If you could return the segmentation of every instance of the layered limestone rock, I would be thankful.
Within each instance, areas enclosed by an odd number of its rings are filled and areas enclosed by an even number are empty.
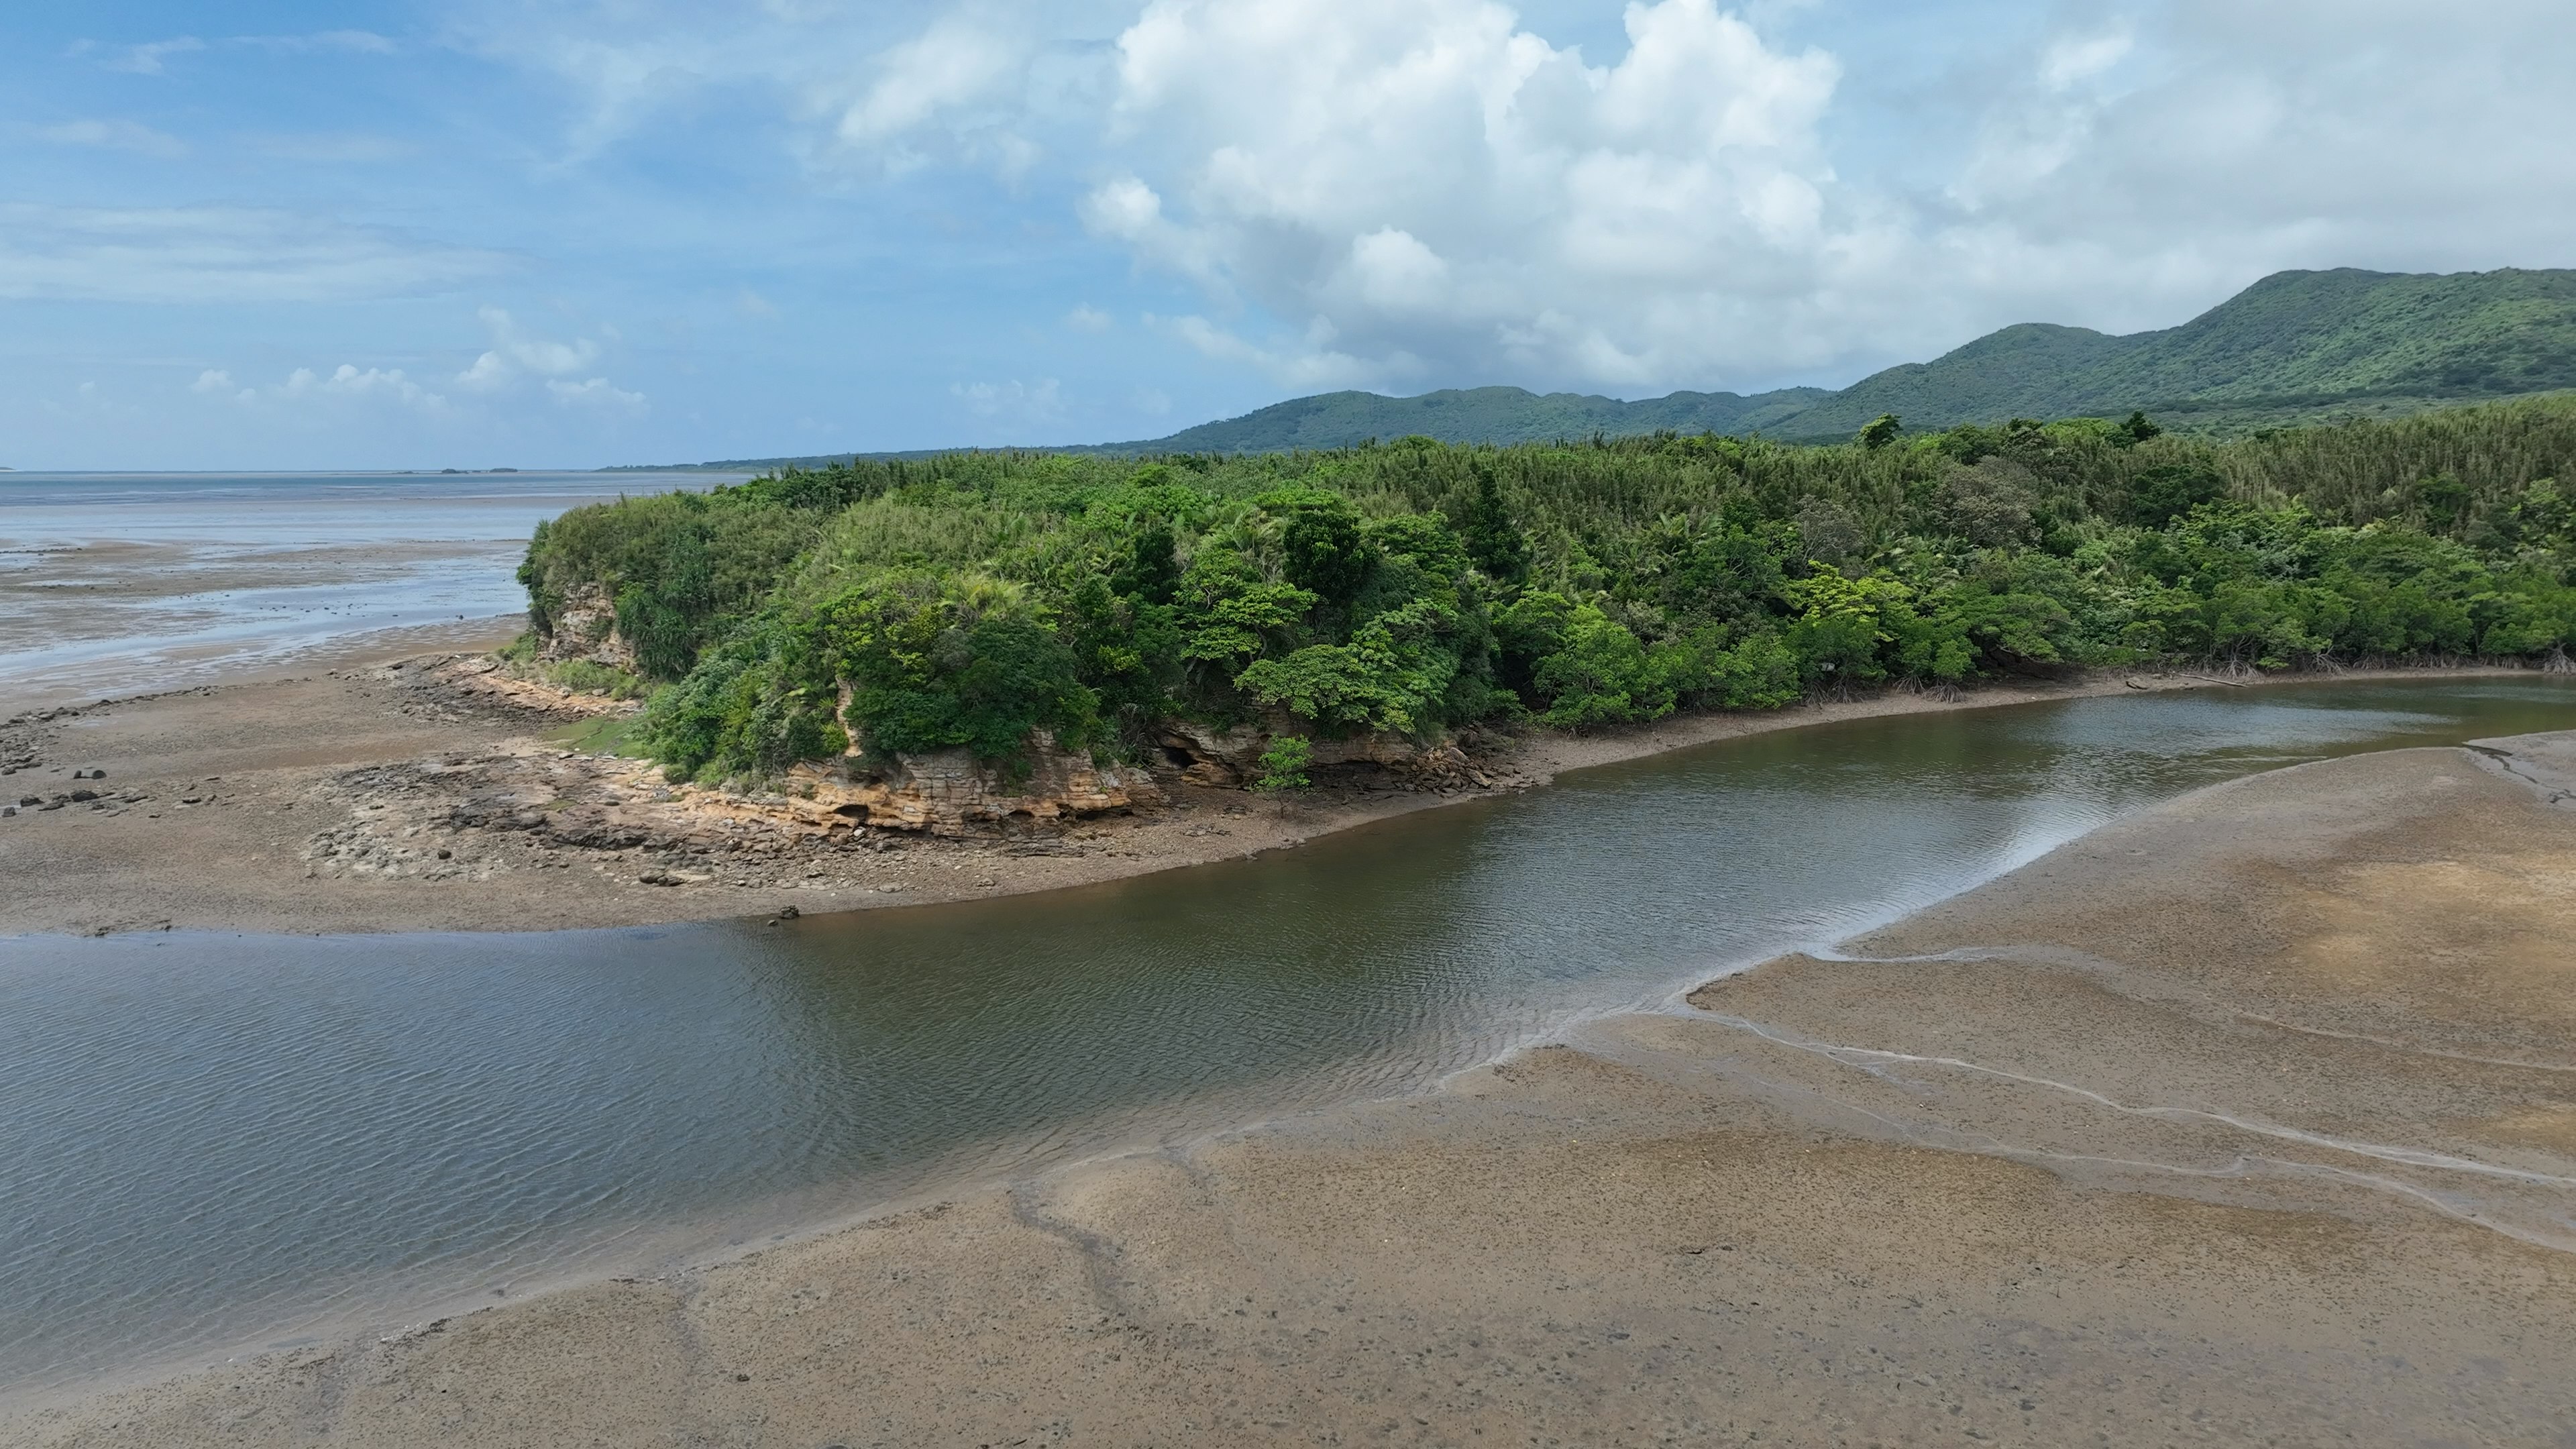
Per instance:
[[[632,646],[616,631],[614,602],[602,584],[586,583],[574,587],[549,624],[541,629],[541,660],[551,663],[585,660],[635,673],[638,667]]]
[[[790,775],[789,809],[817,824],[841,823],[953,836],[1012,827],[1056,824],[1083,816],[1161,806],[1167,799],[1145,769],[1098,763],[1087,755],[1063,751],[1042,732],[1033,739],[1028,774],[1015,780],[999,767],[981,764],[963,748],[895,756],[890,764],[871,768],[855,753],[832,765],[801,765]]]
[[[1176,722],[1166,728],[1162,742],[1167,759],[1180,768],[1184,782],[1214,788],[1243,788],[1261,775],[1260,759],[1278,735],[1304,733],[1285,719],[1258,725],[1238,725],[1221,730],[1190,722]],[[1370,764],[1393,769],[1439,769],[1452,761],[1463,767],[1466,756],[1444,740],[1425,746],[1395,735],[1368,733],[1340,739],[1310,738],[1310,767]]]
[[[964,747],[921,753],[895,753],[889,761],[865,753],[861,732],[850,720],[851,688],[842,684],[837,712],[850,742],[847,754],[829,765],[803,765],[791,772],[791,791],[800,813],[855,825],[953,835],[1018,826],[1055,824],[1083,816],[1161,806],[1168,800],[1147,769],[1097,762],[1086,752],[1067,751],[1044,729],[1031,733],[1022,773],[978,761]]]

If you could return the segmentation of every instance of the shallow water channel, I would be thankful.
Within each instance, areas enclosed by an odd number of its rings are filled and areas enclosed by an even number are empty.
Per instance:
[[[1654,1003],[1727,968],[1847,936],[1998,874],[2118,814],[2200,785],[2306,759],[2576,725],[2576,683],[2535,677],[2203,691],[1861,721],[1764,735],[1571,776],[1550,791],[1426,812],[1265,857],[1026,898],[759,924],[547,934],[292,938],[204,934],[0,940],[0,1388],[27,1391],[521,1295],[551,1280],[703,1254],[893,1200],[1363,1097],[1403,1093],[1604,1012]]]

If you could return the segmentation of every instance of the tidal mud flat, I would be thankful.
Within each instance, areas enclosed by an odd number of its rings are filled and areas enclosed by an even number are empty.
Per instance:
[[[323,1344],[17,1418],[0,1435],[26,1445],[1111,1442],[1806,1442],[2559,1444],[2576,1402],[2576,966],[2576,734],[2349,757],[2218,785],[2088,835],[1979,889],[1846,944],[1842,958],[1788,956],[1407,1099],[1323,1113],[1058,1172],[700,1268],[591,1286],[351,1343]]]
[[[1435,805],[1541,787],[1560,773],[1737,737],[1848,719],[2220,685],[2204,675],[2117,673],[2051,683],[1988,686],[1949,699],[1904,692],[1764,713],[1679,716],[1651,728],[1582,738],[1542,731],[1489,736],[1460,767],[1433,772],[1363,768],[1324,774],[1310,796],[1282,809],[1158,770],[1162,804],[1038,828],[947,837],[818,821],[782,796],[765,801],[670,786],[650,764],[569,745],[570,729],[612,707],[605,699],[516,684],[478,671],[478,654],[349,653],[308,674],[23,713],[0,724],[1,859],[19,885],[0,900],[0,934],[206,928],[293,933],[572,929],[974,900],[1086,884],[1275,850]],[[2451,676],[2530,677],[2524,670],[2457,670]],[[2340,678],[2427,678],[2421,669]]]

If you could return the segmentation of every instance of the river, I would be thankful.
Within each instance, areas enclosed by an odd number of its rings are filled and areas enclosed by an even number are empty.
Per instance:
[[[1856,721],[1740,739],[1570,776],[1553,789],[1403,817],[1266,857],[1036,896],[795,921],[553,934],[292,938],[205,934],[0,940],[0,1386],[24,1394],[507,1299],[571,1278],[698,1258],[885,1204],[1361,1098],[1408,1092],[1609,1011],[1654,1005],[1724,969],[1845,937],[2001,873],[2118,814],[2226,778],[2329,755],[2576,726],[2576,682],[2536,676],[2198,691]]]

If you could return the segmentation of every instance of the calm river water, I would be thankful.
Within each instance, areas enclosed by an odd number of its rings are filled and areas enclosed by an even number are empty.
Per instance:
[[[26,1390],[523,1293],[549,1279],[708,1251],[890,1200],[1322,1105],[1411,1090],[1602,1012],[1651,1003],[1727,967],[1843,937],[2004,871],[2119,813],[2219,779],[2338,753],[2576,726],[2576,685],[2536,678],[2167,694],[1841,724],[1741,740],[1571,777],[1552,791],[1428,812],[1267,857],[1048,895],[795,922],[568,934],[314,939],[214,935],[0,940],[0,1387]]]

